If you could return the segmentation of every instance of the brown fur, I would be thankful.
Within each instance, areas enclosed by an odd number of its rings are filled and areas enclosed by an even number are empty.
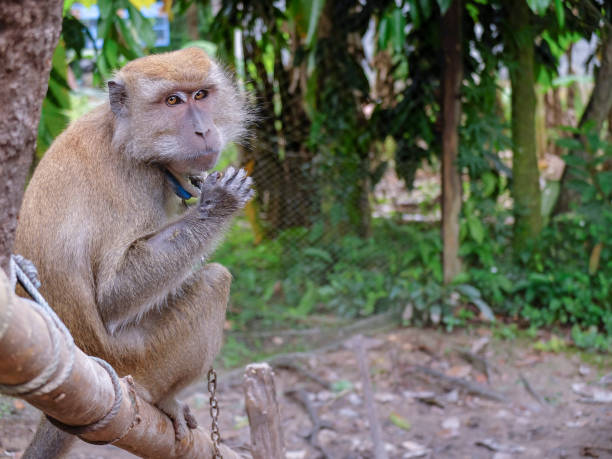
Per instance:
[[[185,435],[182,405],[174,399],[176,393],[209,369],[220,347],[231,276],[225,268],[217,264],[202,265],[202,259],[210,254],[233,215],[251,198],[250,181],[242,172],[231,171],[222,180],[206,179],[199,204],[177,216],[172,211],[182,207],[162,168],[180,165],[189,169],[201,164],[201,155],[192,145],[207,145],[201,149],[209,151],[218,129],[223,144],[242,131],[245,112],[239,95],[213,61],[196,48],[139,59],[128,64],[117,74],[115,90],[123,90],[124,104],[117,110],[106,103],[77,121],[58,137],[40,163],[26,191],[17,230],[16,252],[32,260],[39,270],[43,294],[73,334],[76,343],[83,351],[107,360],[121,375],[132,374],[142,396],[159,406],[174,418],[177,436]],[[190,94],[201,86],[211,88],[210,101],[188,100],[191,105],[175,109],[164,104],[169,88]],[[45,440],[51,448],[51,434],[45,434],[25,457],[45,457]]]

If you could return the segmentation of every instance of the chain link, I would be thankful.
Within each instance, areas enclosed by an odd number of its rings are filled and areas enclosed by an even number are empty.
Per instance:
[[[213,459],[223,459],[219,449],[219,446],[221,439],[218,422],[219,412],[219,405],[216,397],[217,381],[217,374],[212,366],[207,375],[209,396],[210,414],[212,420],[210,437],[213,444]]]

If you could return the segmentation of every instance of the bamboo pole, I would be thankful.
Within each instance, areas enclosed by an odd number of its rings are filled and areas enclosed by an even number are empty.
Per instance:
[[[120,388],[123,396],[119,411],[106,426],[97,431],[80,435],[83,440],[91,442],[109,442],[138,456],[152,458],[213,458],[213,444],[207,433],[198,429],[193,430],[180,442],[176,442],[173,425],[169,418],[155,407],[147,403],[136,394],[130,376],[120,379]],[[72,348],[66,339],[57,340],[60,348],[57,370],[48,378],[52,386],[57,384],[56,388],[47,393],[39,394],[35,392],[20,397],[45,413],[65,424],[78,426],[91,424],[105,417],[114,403],[115,393],[111,379],[106,370],[76,347]],[[17,297],[12,291],[7,276],[0,268],[0,385],[18,385],[26,383],[42,373],[54,358],[52,339],[48,323],[29,300]],[[73,369],[63,381],[53,380],[62,377],[71,352],[75,352]],[[221,444],[220,451],[224,459],[239,459],[240,455]]]

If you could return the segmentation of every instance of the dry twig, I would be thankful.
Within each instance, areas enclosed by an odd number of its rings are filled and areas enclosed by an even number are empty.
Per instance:
[[[440,372],[427,367],[415,365],[408,371],[418,372],[435,378],[447,385],[460,388],[471,394],[501,402],[506,402],[506,398],[499,393],[477,383],[461,378],[450,377]]]
[[[310,444],[322,454],[325,459],[330,459],[332,456],[323,448],[318,439],[318,433],[323,429],[327,429],[334,430],[332,424],[324,420],[319,417],[316,409],[310,399],[307,392],[303,389],[294,389],[285,392],[285,395],[291,397],[301,404],[306,410],[313,424],[311,431],[304,436]]]
[[[377,459],[387,459],[387,455],[382,438],[382,431],[378,416],[378,413],[375,404],[372,386],[369,373],[369,366],[362,335],[358,335],[347,344],[347,346],[352,346],[357,357],[363,388],[365,404],[368,411],[369,421],[374,450],[374,457]]]

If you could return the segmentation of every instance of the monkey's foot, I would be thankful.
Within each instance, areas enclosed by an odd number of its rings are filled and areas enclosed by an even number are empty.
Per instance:
[[[197,428],[197,421],[193,415],[188,405],[183,403],[172,397],[164,400],[157,404],[158,408],[168,415],[172,421],[174,427],[176,440],[179,441],[183,439],[188,433],[188,429],[193,429]]]

